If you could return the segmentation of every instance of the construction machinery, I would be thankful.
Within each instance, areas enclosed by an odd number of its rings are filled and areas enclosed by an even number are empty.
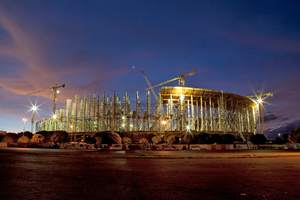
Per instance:
[[[144,72],[143,70],[142,72],[143,74],[147,83],[148,83],[149,89],[151,89],[152,92],[156,100],[157,100],[157,96],[153,89],[153,88],[150,83],[145,73]]]
[[[184,75],[180,75],[180,76],[169,80],[156,85],[151,87],[150,85],[149,88],[144,89],[146,90],[152,89],[151,90],[154,88],[165,84],[176,80],[180,80],[181,86],[184,87],[185,87],[185,77],[188,76],[194,75],[196,72],[196,70],[193,71],[189,73]]]
[[[253,96],[246,96],[249,98],[257,98],[255,99],[260,108],[261,119],[262,129],[262,134],[265,135],[264,119],[263,108],[263,100],[270,96],[273,97],[273,93],[268,93],[262,94],[260,90],[256,91],[259,93]],[[264,97],[266,98],[263,98]]]
[[[65,88],[65,84],[58,86],[57,87],[57,83],[56,81],[56,85],[53,87],[46,89],[42,90],[38,90],[35,92],[29,93],[26,95],[31,95],[42,92],[52,90],[54,91],[54,98],[53,111],[53,115],[55,115],[57,100],[57,95],[59,92],[59,90],[57,89],[61,88]]]

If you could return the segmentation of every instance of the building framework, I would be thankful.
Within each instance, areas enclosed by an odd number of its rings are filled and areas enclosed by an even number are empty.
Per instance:
[[[141,104],[138,91],[136,92],[135,101],[135,108],[131,109],[130,99],[126,91],[122,99],[116,93],[110,98],[104,93],[102,99],[94,93],[93,97],[87,98],[85,94],[82,98],[75,94],[75,100],[67,99],[66,105],[66,109],[56,110],[53,118],[43,119],[36,123],[36,131],[47,130],[45,131],[63,130],[69,132],[84,132],[117,131],[123,132],[132,131],[151,131],[155,132],[172,131],[194,131],[212,133],[218,133],[255,134],[260,121],[258,105],[253,99],[239,95],[225,92],[198,88],[182,87],[162,87],[155,102],[151,104],[150,91],[146,92],[146,103]]]

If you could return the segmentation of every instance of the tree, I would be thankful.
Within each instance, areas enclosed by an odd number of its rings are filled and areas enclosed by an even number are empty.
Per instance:
[[[139,143],[142,144],[147,144],[148,142],[149,141],[145,138],[143,138],[139,140]]]
[[[30,141],[30,139],[26,136],[22,136],[16,141],[19,143],[29,143]]]
[[[257,144],[265,144],[267,140],[265,136],[262,134],[255,134],[257,135],[252,135],[250,140],[251,140],[252,143]]]
[[[17,142],[17,141],[19,137],[16,133],[9,133],[5,134],[5,135],[2,139],[1,141],[3,142],[12,143]]]
[[[55,131],[53,135],[51,137],[50,141],[56,143],[61,143],[69,141],[69,134],[65,131]]]
[[[51,142],[51,138],[54,133],[54,131],[40,131],[35,134],[40,134],[44,136],[45,140],[45,142]]]
[[[44,143],[45,141],[45,137],[41,134],[34,134],[32,138],[30,139],[30,143]]]
[[[208,133],[202,133],[198,135],[196,139],[197,143],[200,144],[205,144],[209,143],[209,139],[210,137]]]
[[[118,133],[112,132],[99,132],[94,135],[94,136],[96,139],[97,140],[96,144],[110,144],[108,145],[115,144],[121,144],[122,140]]]
[[[23,133],[24,132],[18,133],[19,137],[23,136],[23,135],[29,138],[30,139],[31,139],[33,135],[30,131],[26,131]]]
[[[162,140],[161,136],[154,136],[152,139],[152,141],[154,144],[158,144],[162,142]]]
[[[108,136],[110,138],[114,141],[115,144],[121,144],[122,142],[122,140],[120,136],[118,136],[120,135],[114,132],[110,132]]]
[[[123,137],[123,144],[130,144],[132,142],[131,138],[127,137]]]
[[[91,144],[95,144],[97,142],[95,138],[93,137],[87,137],[85,140],[86,143]]]
[[[217,143],[219,144],[222,143],[222,139],[219,134],[212,134],[210,137],[210,141],[209,142],[210,144]]]
[[[275,144],[284,144],[284,140],[282,138],[278,137],[276,138],[275,139]]]
[[[222,136],[222,143],[225,144],[233,144],[233,142],[235,139],[235,137],[231,134],[226,134]]]
[[[170,144],[179,144],[180,140],[178,136],[174,135],[172,135],[167,138],[167,143]]]

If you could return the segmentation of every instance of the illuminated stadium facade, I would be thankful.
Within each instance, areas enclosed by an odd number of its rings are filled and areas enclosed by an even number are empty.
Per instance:
[[[36,132],[44,130],[48,131],[61,130],[69,132],[88,132],[111,131],[127,132],[130,131],[150,131],[154,132],[173,131],[186,131],[225,134],[225,133],[236,134],[251,135],[256,133],[256,129],[259,122],[259,111],[257,103],[253,99],[240,95],[219,91],[198,88],[182,87],[162,87],[154,104],[151,101],[149,90],[146,95],[146,103],[140,104],[139,92],[136,92],[134,109],[130,103],[130,99],[127,93],[121,98],[114,93],[113,97],[109,98],[104,92],[102,99],[95,94],[91,98],[75,96],[75,100],[67,99],[66,109],[55,110],[55,117],[42,120],[36,123]]]

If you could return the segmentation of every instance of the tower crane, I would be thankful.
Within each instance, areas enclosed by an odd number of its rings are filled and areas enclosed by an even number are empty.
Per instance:
[[[35,92],[29,93],[26,95],[30,95],[46,91],[53,90],[54,92],[54,99],[53,110],[53,114],[55,114],[56,107],[57,101],[57,95],[59,92],[59,90],[57,89],[61,88],[65,88],[65,84],[58,86],[57,87],[57,83],[56,81],[56,85],[53,87],[46,89],[42,90],[38,90]]]
[[[189,73],[184,75],[180,75],[180,76],[169,80],[156,85],[151,87],[152,86],[148,84],[149,86],[150,87],[144,90],[148,90],[151,89],[151,90],[156,87],[160,86],[173,81],[180,79],[181,83],[181,86],[184,87],[185,87],[185,77],[188,76],[194,75],[196,72],[196,70],[193,71]]]
[[[268,93],[262,94],[260,90],[256,91],[258,92],[258,95],[250,96],[246,96],[249,98],[256,98],[257,105],[258,104],[259,104],[261,116],[262,132],[264,136],[265,134],[264,120],[263,107],[263,100],[268,97],[270,96],[273,97],[273,93]],[[265,98],[262,97],[266,96],[265,97]]]
[[[142,72],[143,74],[145,79],[148,84],[149,88],[147,89],[151,89],[152,92],[156,100],[157,100],[157,96],[154,91],[153,88],[150,83],[145,73],[144,72],[143,70]]]

